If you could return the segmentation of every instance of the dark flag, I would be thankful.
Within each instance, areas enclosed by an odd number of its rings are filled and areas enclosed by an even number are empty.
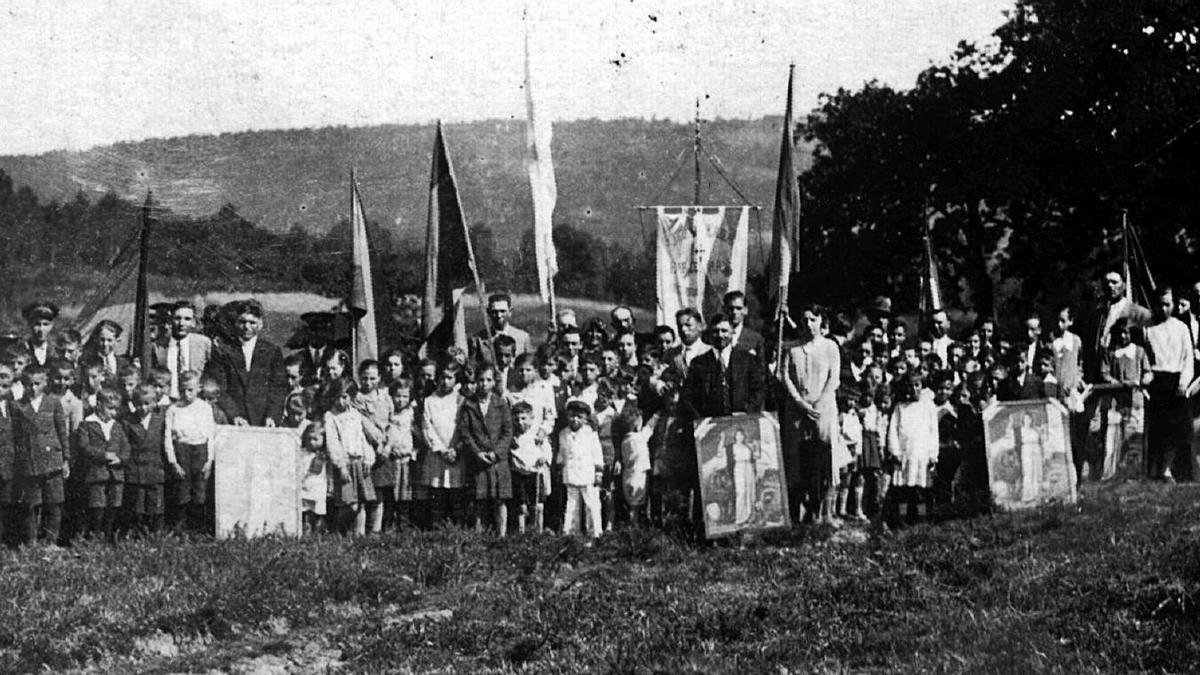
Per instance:
[[[772,249],[770,261],[770,294],[776,301],[777,314],[787,311],[789,284],[792,274],[799,271],[798,251],[800,231],[799,223],[800,209],[800,197],[794,161],[793,106],[793,84],[794,66],[790,66],[785,114],[783,125],[774,204]]]
[[[150,334],[150,311],[148,291],[148,271],[150,230],[154,222],[152,194],[148,193],[142,210],[141,227],[139,238],[139,255],[136,281],[134,327],[128,353],[130,357],[138,360],[143,380],[147,377],[151,366],[150,359],[153,346]]]
[[[432,161],[427,226],[426,267],[423,311],[424,351],[429,354],[436,354],[452,344],[466,349],[465,325],[462,318],[461,297],[464,289],[474,283],[477,277],[455,176],[445,141],[441,121],[437,125]]]

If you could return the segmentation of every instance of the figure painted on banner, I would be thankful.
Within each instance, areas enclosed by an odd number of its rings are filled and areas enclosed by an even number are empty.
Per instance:
[[[727,447],[729,461],[732,467],[732,478],[735,495],[734,514],[734,522],[738,525],[749,523],[754,514],[754,506],[757,499],[755,460],[753,448],[748,444],[745,430],[738,426],[734,431],[733,440]]]
[[[1016,445],[1016,453],[1020,460],[1022,474],[1021,483],[1021,501],[1037,501],[1041,493],[1045,449],[1041,433],[1036,426],[1032,414],[1027,412],[1020,415],[1020,422],[1014,433],[1014,441]]]

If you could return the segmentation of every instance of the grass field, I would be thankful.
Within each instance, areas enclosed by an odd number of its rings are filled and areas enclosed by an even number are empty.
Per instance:
[[[66,552],[23,550],[5,554],[0,587],[0,671],[235,672],[525,671],[712,672],[906,671],[911,672],[1184,672],[1200,661],[1200,488],[1129,484],[1087,488],[1079,505],[909,529],[876,537],[863,530],[802,529],[732,547],[695,548],[653,531],[627,531],[606,537],[590,549],[571,539],[528,536],[502,541],[451,530],[385,538],[182,542],[169,539],[81,546]]]

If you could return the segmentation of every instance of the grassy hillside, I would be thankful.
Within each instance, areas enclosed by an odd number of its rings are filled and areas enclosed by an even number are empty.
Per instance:
[[[246,219],[279,232],[295,225],[322,232],[348,213],[347,185],[350,167],[357,166],[368,218],[391,225],[398,236],[423,238],[433,129],[431,125],[389,126],[263,131],[152,140],[101,147],[83,152],[57,152],[36,156],[0,157],[0,166],[20,185],[29,185],[43,199],[69,200],[79,190],[98,193],[112,190],[139,203],[148,188],[168,208],[178,213],[208,214],[231,202]],[[556,123],[553,147],[559,191],[557,218],[611,240],[640,238],[636,207],[657,197],[666,202],[688,202],[692,193],[692,162],[662,195],[682,151],[690,151],[692,131],[686,124],[629,119],[612,121],[593,120]],[[492,227],[502,248],[512,249],[532,221],[528,182],[523,165],[524,124],[520,121],[487,121],[449,125],[446,130],[468,220]],[[751,201],[769,207],[773,195],[781,117],[752,120],[718,120],[703,126],[708,146]],[[716,203],[741,203],[707,162],[703,165],[705,198]]]
[[[1200,495],[1198,487],[1128,483],[1086,488],[1079,506],[920,527],[886,535],[807,529],[750,542],[744,547],[692,548],[657,532],[627,531],[604,538],[592,549],[569,539],[529,536],[500,541],[453,530],[362,540],[330,538],[214,542],[158,540],[76,548],[63,555],[28,549],[8,555],[0,581],[0,669],[13,673],[81,668],[99,672],[379,672],[383,671],[536,672],[842,672],[1180,672],[1192,670],[1200,657],[1200,531],[1195,524]]]

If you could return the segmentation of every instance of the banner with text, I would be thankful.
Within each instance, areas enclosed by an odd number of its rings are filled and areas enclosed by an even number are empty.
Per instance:
[[[720,310],[722,297],[730,290],[745,290],[747,271],[749,207],[657,206],[655,210],[657,218],[657,320],[659,324],[674,325],[676,311],[686,307],[695,307],[706,317]]]

